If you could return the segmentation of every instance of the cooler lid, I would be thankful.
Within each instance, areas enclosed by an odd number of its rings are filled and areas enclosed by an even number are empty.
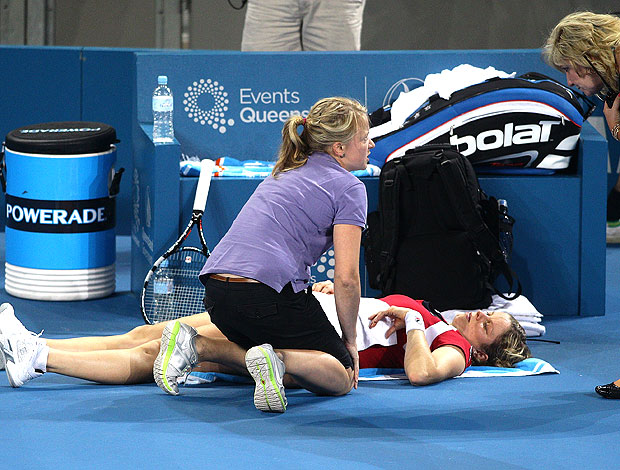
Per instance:
[[[112,144],[119,142],[116,137],[115,129],[108,125],[96,122],[51,122],[25,126],[14,130],[8,133],[5,140],[6,149],[18,152],[57,155],[66,155],[96,153],[108,151]]]

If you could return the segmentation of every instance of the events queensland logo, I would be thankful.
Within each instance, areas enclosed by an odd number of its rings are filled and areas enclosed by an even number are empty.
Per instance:
[[[225,117],[229,109],[230,98],[222,85],[211,79],[200,79],[189,86],[184,94],[184,109],[187,113],[189,118],[198,124],[209,126],[221,133],[225,133],[227,129],[235,124],[235,119]]]
[[[250,125],[259,124],[284,123],[289,117],[296,115],[307,116],[309,111],[302,106],[300,92],[286,87],[275,89],[266,89],[247,86],[228,92],[220,82],[212,79],[202,78],[188,86],[184,94],[183,106],[188,117],[196,123],[216,130],[223,134],[231,127],[239,124]]]

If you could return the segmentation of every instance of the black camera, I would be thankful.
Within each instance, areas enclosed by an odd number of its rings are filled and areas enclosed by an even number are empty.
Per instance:
[[[604,100],[608,107],[610,108],[612,107],[615,100],[618,95],[618,93],[613,91],[614,90],[609,90],[606,95],[605,94]]]

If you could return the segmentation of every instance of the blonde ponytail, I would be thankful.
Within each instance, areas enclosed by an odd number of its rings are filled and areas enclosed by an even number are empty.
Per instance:
[[[278,160],[273,170],[274,176],[281,172],[286,171],[303,166],[307,161],[309,153],[309,149],[302,137],[305,130],[299,135],[298,130],[299,126],[304,126],[306,119],[297,115],[289,118],[285,123],[282,130],[282,142]]]

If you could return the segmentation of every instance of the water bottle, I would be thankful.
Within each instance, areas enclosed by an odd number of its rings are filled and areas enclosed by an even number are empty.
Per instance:
[[[509,258],[512,251],[513,243],[512,227],[514,222],[512,218],[508,214],[507,200],[501,199],[498,200],[499,221],[499,240],[500,246],[506,262]]]
[[[173,124],[173,98],[171,90],[167,86],[168,81],[167,76],[158,76],[158,87],[154,90],[152,99],[153,119],[153,142],[157,144],[162,143],[169,143],[173,142],[174,135]]]
[[[166,269],[155,271],[155,275],[153,281],[153,289],[155,308],[161,312],[174,310],[173,299],[172,299],[174,291],[174,279]],[[162,263],[161,268],[167,268],[169,260],[165,259]]]

